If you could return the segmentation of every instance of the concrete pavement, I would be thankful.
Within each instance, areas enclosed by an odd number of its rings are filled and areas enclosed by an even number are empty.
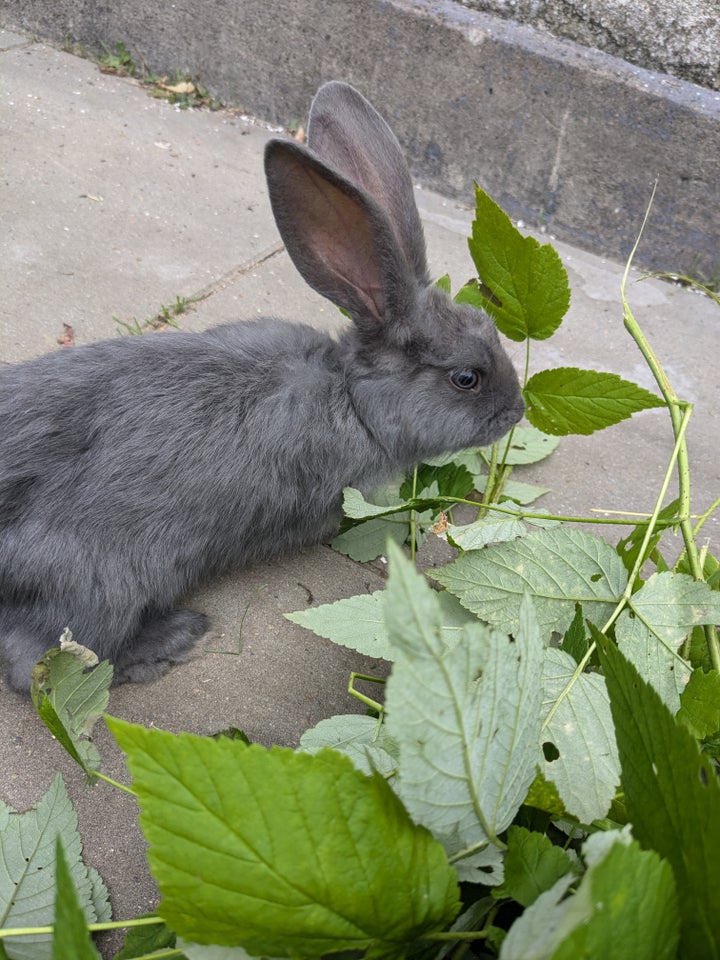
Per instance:
[[[204,297],[177,320],[186,329],[200,329],[228,320],[275,314],[334,328],[345,322],[336,310],[307,288],[280,247],[263,179],[262,149],[271,131],[235,113],[183,112],[152,98],[134,81],[101,74],[94,64],[19,36],[0,33],[1,112],[0,361],[15,362],[56,348],[67,323],[78,344],[117,335],[116,317],[144,319],[180,297]],[[235,725],[262,743],[296,744],[302,731],[326,716],[358,709],[346,692],[349,670],[372,671],[377,665],[289,623],[282,614],[383,586],[383,565],[361,566],[323,547],[229,575],[206,586],[191,603],[213,617],[213,631],[188,661],[151,686],[125,686],[112,691],[110,713],[143,724],[207,734]],[[132,800],[102,784],[92,788],[37,719],[31,706],[0,683],[0,799],[22,810],[37,802],[58,770],[62,772],[79,815],[86,861],[97,867],[110,888],[115,918],[129,917],[153,908],[156,899]],[[720,312],[709,300],[655,279],[632,286],[631,301],[679,393],[697,405],[688,440],[695,467],[694,496],[698,510],[704,509],[720,491],[717,445],[720,403],[717,369]],[[649,411],[595,437],[566,439],[548,461],[528,470],[522,478],[551,488],[542,505],[555,512],[578,513],[592,506],[647,511],[673,445],[663,411]],[[556,338],[537,347],[535,367],[570,364],[613,371],[652,388],[638,352],[622,330],[620,299],[621,265],[563,244],[556,244],[569,271],[573,297],[569,316]],[[455,287],[473,273],[465,242],[471,217],[466,207],[419,188],[416,195],[426,229],[432,273],[450,272]],[[99,728],[96,739],[109,776],[124,778],[122,761],[107,732]],[[717,541],[718,522],[710,522],[705,531]],[[512,344],[511,355],[521,365],[522,348]],[[238,657],[213,653],[218,649],[239,651]]]

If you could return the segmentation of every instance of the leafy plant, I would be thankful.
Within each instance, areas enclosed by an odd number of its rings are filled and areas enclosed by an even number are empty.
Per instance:
[[[464,954],[512,960],[720,958],[720,788],[716,771],[720,736],[720,563],[697,543],[697,535],[718,501],[698,519],[690,513],[690,472],[684,436],[692,407],[678,399],[624,299],[624,323],[654,373],[660,397],[608,373],[560,368],[523,378],[530,427],[519,428],[497,445],[422,464],[411,476],[368,497],[345,490],[346,522],[334,545],[357,559],[390,558],[387,590],[288,615],[291,619],[339,643],[391,663],[382,701],[361,695],[369,714],[329,718],[303,735],[299,751],[251,745],[242,737],[199,738],[106,720],[126,755],[149,849],[149,862],[162,896],[157,917],[136,919],[120,958],[151,954],[206,960],[256,955],[311,958],[347,950],[371,958],[458,958]],[[644,519],[610,518],[631,528],[615,546],[570,526],[570,521],[599,522],[593,517],[552,517],[532,505],[545,491],[517,479],[514,472],[552,452],[562,434],[591,432],[652,406],[666,406],[676,443],[662,484]],[[509,337],[530,343],[553,335],[570,301],[564,272],[555,252],[515,233],[503,212],[479,190],[471,249],[480,277],[456,295],[485,308]],[[102,778],[89,731],[104,705],[111,672],[101,664],[88,673],[72,647],[49,652],[35,676],[34,696],[40,715],[92,779]],[[78,876],[39,904],[32,935],[45,936],[54,917],[58,956],[93,956],[86,934],[88,876],[78,864],[71,825],[60,817],[47,837],[57,851],[57,877],[73,862]],[[435,590],[407,558],[427,536],[442,536],[457,548],[458,558],[432,574]],[[33,956],[15,913],[0,914],[0,957]],[[681,532],[685,550],[673,566],[662,556],[662,534],[668,527]],[[21,901],[25,881],[0,876],[0,903]],[[6,852],[20,815],[0,808],[0,843]],[[677,474],[678,496],[667,505],[667,492]]]

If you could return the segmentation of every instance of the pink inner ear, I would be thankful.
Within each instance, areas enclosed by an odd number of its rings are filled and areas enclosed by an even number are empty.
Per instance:
[[[355,197],[349,195],[310,169],[304,169],[305,187],[300,189],[306,196],[297,198],[296,208],[304,211],[305,220],[301,227],[309,250],[338,288],[351,287],[372,315],[382,321],[384,317],[385,302],[382,267],[366,209]],[[342,296],[337,296],[340,305],[344,305]]]

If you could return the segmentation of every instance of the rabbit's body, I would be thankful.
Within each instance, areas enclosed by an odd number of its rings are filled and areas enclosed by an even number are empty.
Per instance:
[[[208,574],[327,539],[340,520],[342,488],[349,485],[367,490],[391,474],[441,452],[488,443],[505,433],[523,413],[517,378],[489,320],[472,308],[457,306],[427,282],[422,241],[414,203],[408,208],[407,183],[399,189],[402,223],[385,222],[397,200],[367,195],[368,186],[344,179],[340,157],[317,158],[303,147],[278,141],[268,147],[268,176],[276,217],[291,255],[308,281],[351,311],[355,322],[337,340],[307,326],[267,320],[225,325],[201,334],[170,333],[120,339],[68,350],[0,370],[0,649],[10,664],[10,685],[26,689],[31,667],[68,625],[76,639],[115,662],[118,679],[148,679],[179,658],[207,627],[205,616],[174,607],[179,598]],[[352,110],[373,110],[349,87],[330,83],[324,98],[347,98]],[[297,215],[285,213],[292,196],[305,190]],[[323,110],[314,106],[315,126],[324,147]],[[360,251],[359,264],[348,269],[350,243]]]

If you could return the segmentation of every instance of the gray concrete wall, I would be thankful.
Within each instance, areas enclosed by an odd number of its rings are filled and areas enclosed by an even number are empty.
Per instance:
[[[593,47],[647,69],[660,71],[716,90],[720,89],[720,0],[588,0],[460,0],[469,8],[487,12],[546,30],[556,37],[569,39],[586,46]]]
[[[514,216],[591,250],[624,259],[631,247],[656,177],[660,180],[653,215],[639,256],[644,265],[712,278],[720,269],[720,217],[717,197],[720,168],[720,94],[665,75],[653,74],[612,57],[446,0],[303,0],[294,4],[275,0],[213,0],[202,5],[193,0],[150,6],[139,0],[114,4],[96,0],[3,0],[0,24],[59,42],[126,44],[137,61],[158,72],[187,70],[226,100],[279,124],[303,119],[314,90],[324,79],[344,78],[362,90],[388,118],[409,155],[414,174],[426,185],[470,203],[475,180]]]

